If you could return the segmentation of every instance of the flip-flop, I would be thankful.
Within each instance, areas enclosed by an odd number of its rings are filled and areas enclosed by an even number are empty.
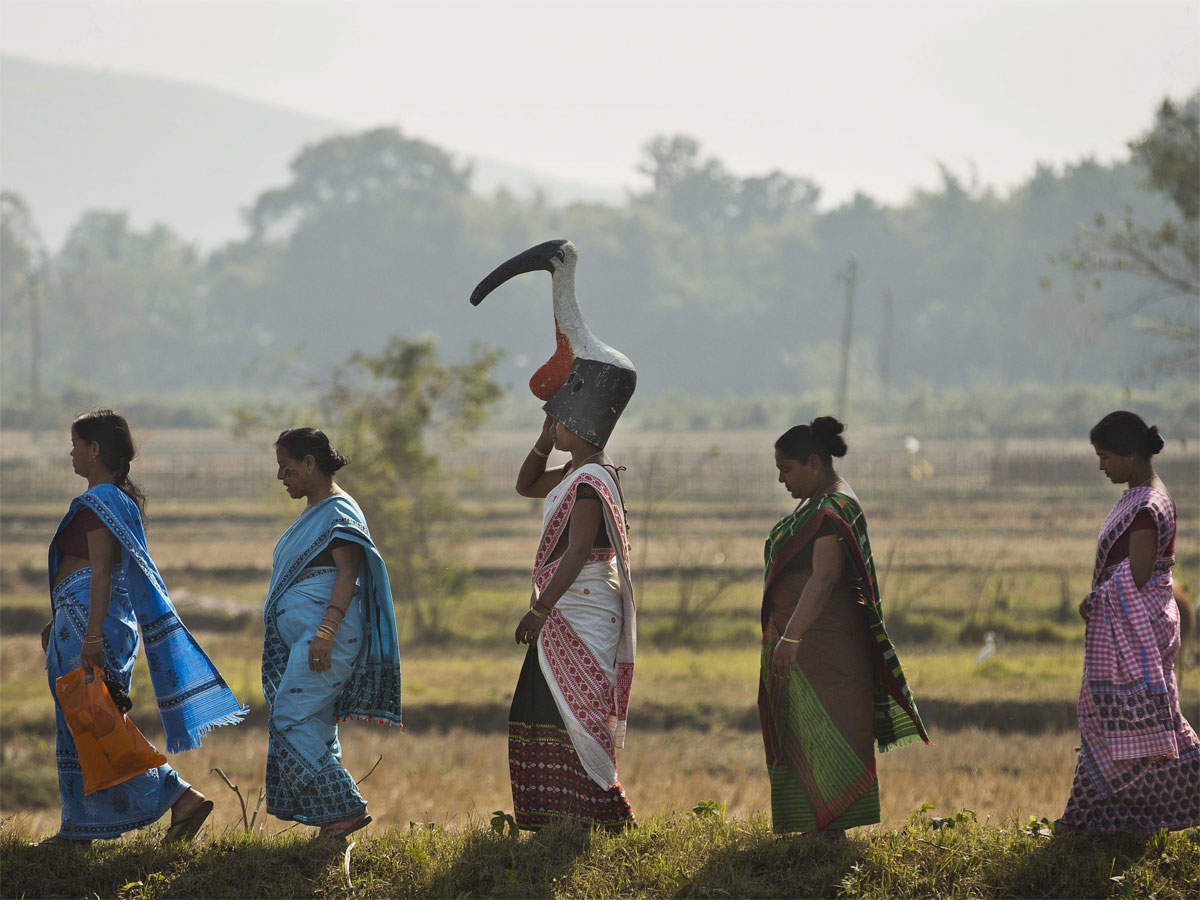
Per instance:
[[[348,835],[365,827],[373,821],[371,815],[363,815],[363,816],[346,826],[335,831],[327,831],[323,830],[319,832],[318,837],[332,840],[345,839]]]
[[[171,823],[164,836],[163,843],[184,842],[192,840],[198,832],[214,808],[214,803],[210,800],[203,800],[189,815]]]

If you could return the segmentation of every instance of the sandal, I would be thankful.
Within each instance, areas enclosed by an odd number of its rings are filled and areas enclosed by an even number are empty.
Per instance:
[[[214,802],[206,799],[202,801],[194,808],[192,812],[180,819],[171,823],[164,836],[163,843],[184,842],[192,840],[198,832],[214,808]]]
[[[83,849],[88,847],[92,843],[92,839],[75,839],[66,837],[59,833],[38,842],[35,846],[42,847],[53,847],[57,846]]]
[[[331,823],[334,827],[322,826],[318,834],[318,838],[334,840],[345,839],[348,835],[365,827],[373,821],[371,815],[364,815],[344,825],[337,823]]]

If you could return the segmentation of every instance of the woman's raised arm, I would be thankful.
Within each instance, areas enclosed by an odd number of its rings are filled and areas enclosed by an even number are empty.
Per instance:
[[[516,490],[519,495],[527,497],[544,498],[560,483],[566,471],[566,465],[546,470],[546,464],[549,454],[554,448],[554,437],[555,419],[547,413],[540,433],[521,466],[517,477]]]

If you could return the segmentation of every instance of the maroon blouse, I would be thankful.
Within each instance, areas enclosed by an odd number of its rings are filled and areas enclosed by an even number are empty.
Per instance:
[[[61,554],[89,560],[89,552],[86,533],[104,527],[101,521],[94,511],[84,507],[74,516],[68,524],[59,534],[56,540],[56,544]]]
[[[1131,533],[1135,531],[1157,531],[1155,520],[1152,514],[1146,508],[1137,513],[1129,527],[1113,544],[1105,561],[1105,568],[1118,564],[1129,556],[1130,540]],[[1174,539],[1167,551],[1168,555],[1172,555],[1174,548]]]

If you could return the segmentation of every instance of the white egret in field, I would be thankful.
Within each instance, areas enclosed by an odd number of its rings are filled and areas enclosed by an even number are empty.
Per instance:
[[[994,654],[996,649],[994,632],[988,631],[985,635],[984,645],[975,658],[975,665],[979,665]]]

